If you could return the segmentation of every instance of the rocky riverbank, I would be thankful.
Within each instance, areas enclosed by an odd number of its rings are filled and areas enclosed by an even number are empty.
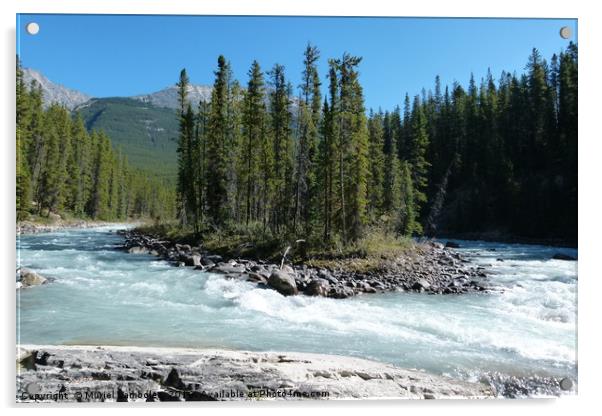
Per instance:
[[[70,220],[62,219],[60,216],[57,215],[51,216],[47,222],[29,221],[19,221],[16,225],[16,235],[25,234],[30,234],[54,232],[64,229],[73,228],[89,228],[115,224],[107,222],[94,220],[86,220],[76,219]]]
[[[358,358],[317,354],[284,352],[256,352],[210,349],[204,350],[127,347],[52,346],[21,346],[17,352],[17,402],[42,401],[78,402],[191,401],[341,399],[380,398],[417,399],[460,398],[488,398],[494,396],[494,390],[480,383],[470,383]]]
[[[421,243],[394,259],[382,263],[377,269],[366,271],[357,271],[349,267],[349,262],[333,262],[331,267],[313,267],[307,264],[275,264],[264,261],[238,258],[228,258],[208,252],[201,247],[175,243],[157,236],[146,235],[134,230],[122,230],[125,240],[123,249],[133,254],[150,254],[164,259],[179,267],[192,267],[201,271],[223,274],[227,278],[240,279],[277,290],[284,295],[295,295],[300,294],[338,298],[346,298],[362,293],[374,293],[390,291],[409,291],[436,294],[456,294],[474,292],[484,292],[492,290],[487,283],[486,269],[474,266],[458,252],[437,242]]]

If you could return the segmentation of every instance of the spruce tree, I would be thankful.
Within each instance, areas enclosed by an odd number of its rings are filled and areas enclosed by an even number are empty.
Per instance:
[[[229,65],[221,54],[218,59],[218,67],[211,97],[211,108],[208,124],[206,166],[207,164],[206,196],[207,216],[210,223],[217,227],[224,225],[227,219],[228,207],[227,181],[228,181],[226,144],[227,134],[228,77]]]
[[[371,111],[369,122],[369,149],[370,171],[370,176],[368,188],[368,199],[371,216],[371,220],[375,220],[381,213],[383,208],[384,188],[384,175],[385,165],[383,115],[381,112],[375,114]]]
[[[418,209],[423,206],[427,199],[425,192],[427,187],[428,171],[430,164],[426,159],[426,152],[429,144],[429,140],[427,131],[426,118],[418,96],[416,96],[413,104],[411,118],[411,136],[409,146],[408,160],[412,174],[413,184],[415,199],[417,203]]]
[[[301,222],[304,235],[310,236],[319,208],[319,198],[317,186],[318,173],[317,156],[321,103],[320,82],[317,69],[317,62],[321,54],[317,48],[308,43],[304,53],[304,66],[300,88],[301,95],[299,102],[299,133],[295,165],[295,194],[293,228],[296,232]]]
[[[287,222],[292,194],[293,168],[293,146],[291,126],[291,86],[285,81],[284,66],[276,64],[270,72],[272,92],[270,94],[270,108],[271,132],[273,139],[274,171],[274,202],[272,224],[274,231],[278,233]]]
[[[265,88],[263,74],[257,61],[254,61],[249,72],[249,80],[245,100],[243,120],[244,128],[244,141],[242,153],[242,159],[245,166],[243,172],[244,183],[245,223],[248,227],[252,221],[264,219],[264,209],[269,197],[269,185],[272,172],[272,157],[269,147],[269,138],[266,132]]]

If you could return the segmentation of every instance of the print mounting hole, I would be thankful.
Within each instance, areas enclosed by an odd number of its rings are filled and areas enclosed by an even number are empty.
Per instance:
[[[26,25],[26,29],[27,33],[31,35],[37,35],[40,29],[39,25],[35,22],[31,22]]]

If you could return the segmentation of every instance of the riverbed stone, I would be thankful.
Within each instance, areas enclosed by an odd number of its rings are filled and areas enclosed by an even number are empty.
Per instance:
[[[268,285],[280,293],[286,296],[295,295],[298,293],[297,285],[293,276],[281,270],[274,270],[271,274],[268,280]]]
[[[419,279],[412,285],[412,289],[419,291],[428,290],[431,286],[427,280],[425,279]]]
[[[146,254],[148,253],[148,249],[145,247],[139,246],[135,246],[130,248],[129,247],[128,253],[133,254]]]
[[[36,272],[28,268],[21,268],[18,273],[20,286],[22,288],[26,288],[34,286],[45,284],[48,282],[48,279]]]
[[[310,296],[327,296],[330,290],[330,284],[327,280],[320,278],[315,279],[311,280],[306,289],[304,293]]]

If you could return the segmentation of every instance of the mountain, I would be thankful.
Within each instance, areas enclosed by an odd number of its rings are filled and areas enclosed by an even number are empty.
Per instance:
[[[131,98],[141,101],[145,103],[149,103],[157,107],[161,107],[174,109],[178,108],[178,87],[174,85],[153,93],[144,95],[135,96]],[[193,85],[189,85],[187,90],[190,103],[191,103],[195,109],[201,100],[206,101],[210,101],[212,89],[212,86],[202,85]]]
[[[93,98],[83,93],[52,82],[39,72],[28,68],[23,68],[24,78],[28,84],[34,79],[42,86],[44,106],[48,106],[53,102],[58,102],[82,117],[88,130],[104,130],[110,137],[115,148],[126,155],[131,166],[157,173],[174,182],[177,174],[177,149],[178,123],[175,110],[178,106],[177,87],[174,85],[152,93],[127,97]],[[195,110],[200,100],[210,100],[212,86],[190,84],[188,90],[189,99]],[[293,123],[297,122],[298,98],[294,97],[292,105]]]
[[[113,98],[95,98],[75,108],[74,112],[81,115],[89,132],[96,129],[105,131],[111,139],[114,147],[121,150],[127,157],[130,164],[137,168],[148,169],[168,179],[175,179],[177,171],[177,149],[178,123],[175,111],[170,108],[156,106],[150,103],[131,98],[115,97]]]
[[[28,68],[23,68],[23,77],[26,84],[29,86],[34,79],[41,87],[43,92],[44,104],[46,106],[50,105],[50,103],[55,102],[60,104],[71,110],[77,106],[88,101],[91,97],[79,91],[65,87],[59,84],[54,83],[47,78],[41,73],[35,70]]]

